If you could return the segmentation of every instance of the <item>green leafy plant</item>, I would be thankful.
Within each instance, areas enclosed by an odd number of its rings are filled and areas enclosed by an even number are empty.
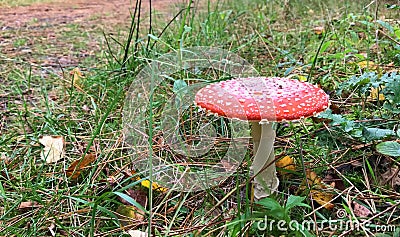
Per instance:
[[[400,144],[397,142],[391,141],[388,141],[380,143],[376,146],[376,148],[378,152],[389,156],[400,157]]]
[[[256,203],[260,205],[268,210],[267,214],[270,216],[279,220],[284,220],[288,223],[291,221],[290,214],[291,209],[298,206],[310,208],[310,206],[304,203],[303,202],[305,198],[306,197],[303,197],[291,195],[288,198],[285,205],[282,206],[282,205],[278,203],[275,199],[271,198],[264,198]]]
[[[318,118],[328,119],[332,128],[348,134],[353,138],[357,138],[364,142],[370,142],[376,140],[380,140],[395,136],[394,128],[396,125],[395,119],[400,113],[400,86],[400,76],[395,72],[384,74],[381,76],[375,72],[367,72],[359,76],[353,76],[348,80],[342,83],[337,90],[337,94],[340,95],[347,93],[357,94],[362,101],[357,112],[357,107],[353,107],[352,111],[346,115],[344,114],[335,114],[329,109],[318,115]],[[374,120],[381,121],[387,120],[387,122],[377,122]],[[372,92],[378,92],[372,96]]]
[[[379,100],[379,94],[383,94],[384,98],[383,108],[390,112],[394,114],[400,114],[400,97],[398,96],[400,93],[400,87],[398,86],[400,83],[400,76],[395,72],[390,73],[386,73],[381,76],[375,72],[367,72],[359,76],[353,76],[348,80],[341,84],[337,92],[340,96],[344,91],[348,91],[355,90],[359,96],[364,99],[371,95],[371,88],[375,89],[378,93],[377,97]]]
[[[273,198],[266,198],[262,199],[256,203],[260,205],[264,209],[261,212],[262,215],[264,215],[264,225],[268,225],[268,227],[276,227],[276,225],[271,225],[267,221],[269,217],[273,220],[268,220],[272,223],[275,221],[280,222],[284,221],[288,227],[290,224],[290,231],[288,234],[292,236],[312,236],[312,234],[305,229],[301,227],[298,221],[292,221],[291,215],[292,211],[295,207],[299,207],[312,208],[307,204],[303,203],[305,197],[296,196],[291,194],[287,199],[285,204],[283,206],[277,201]],[[274,235],[277,234],[281,235],[282,230],[278,228],[277,230],[272,229],[268,231],[272,231]],[[261,231],[260,226],[258,222],[257,228]]]

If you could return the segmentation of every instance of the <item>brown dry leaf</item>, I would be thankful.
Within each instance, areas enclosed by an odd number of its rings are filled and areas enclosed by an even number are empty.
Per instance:
[[[131,205],[121,205],[117,208],[116,212],[123,216],[139,221],[143,221],[145,218],[145,213],[136,207]]]
[[[320,35],[323,33],[324,33],[325,30],[323,26],[316,26],[318,27],[314,27],[313,30],[315,34]]]
[[[66,171],[66,175],[72,179],[77,179],[79,176],[82,170],[84,169],[90,164],[96,160],[96,155],[91,153],[90,154],[86,154],[84,158],[82,159],[76,160],[70,165]]]
[[[129,230],[128,233],[131,237],[147,237],[148,235],[148,233],[138,230]]]
[[[311,188],[318,188],[318,189],[322,188],[321,182],[321,178],[314,172],[310,170],[306,170],[306,175],[307,181]]]
[[[8,164],[13,160],[9,158],[5,152],[1,152],[3,153],[0,153],[0,161],[2,161],[6,164]]]
[[[332,187],[342,191],[346,188],[343,180],[336,174],[331,172],[326,175],[322,181]]]
[[[56,90],[52,90],[48,92],[48,99],[52,101],[57,101],[59,98],[58,92]]]
[[[391,168],[381,175],[380,183],[381,185],[390,184],[391,187],[400,186],[400,169],[396,166],[391,167]]]
[[[145,207],[147,206],[147,194],[144,190],[140,189],[127,189],[126,192],[127,195],[133,199],[142,206]],[[130,203],[121,197],[118,197],[118,200],[123,204],[127,205],[131,205]]]
[[[43,206],[34,201],[27,201],[25,202],[21,202],[19,206],[18,205],[18,209],[34,208],[37,208]]]
[[[333,198],[333,194],[325,191],[311,190],[310,193],[311,194],[314,201],[315,201],[322,206],[329,210],[333,209],[334,208],[334,204],[332,203],[331,202]]]
[[[275,164],[277,168],[281,168],[284,170],[280,170],[279,173],[282,175],[287,175],[291,173],[285,170],[294,171],[296,170],[296,167],[293,158],[289,156],[285,156],[276,162],[276,164]]]
[[[331,202],[334,196],[333,193],[329,192],[329,188],[328,185],[324,184],[321,179],[316,173],[310,170],[306,170],[306,177],[308,184],[311,188],[310,193],[312,196],[313,200],[314,200],[319,204],[329,210],[333,208],[335,204],[331,203]],[[300,187],[301,190],[306,190],[307,186],[304,181]]]
[[[357,203],[358,202],[353,202],[353,207],[354,205],[353,210],[355,215],[359,217],[369,217],[367,216],[372,215],[372,212],[366,207],[362,205]]]
[[[220,163],[221,164],[220,168],[227,172],[230,172],[235,170],[238,166],[236,163],[230,162],[226,160],[221,160]]]
[[[65,143],[64,138],[61,136],[44,136],[40,138],[39,137],[39,141],[43,146],[44,144],[44,148],[40,155],[41,155],[41,159],[45,160],[47,164],[48,163],[56,162],[64,157],[65,153],[64,149]]]

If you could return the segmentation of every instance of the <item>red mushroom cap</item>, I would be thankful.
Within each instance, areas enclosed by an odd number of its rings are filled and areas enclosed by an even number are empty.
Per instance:
[[[314,115],[325,110],[329,105],[329,97],[322,89],[312,84],[291,79],[285,78],[265,78],[256,77],[252,78],[245,78],[233,79],[210,84],[198,91],[195,97],[195,103],[200,107],[208,111],[225,117],[253,121],[273,121],[296,120]]]

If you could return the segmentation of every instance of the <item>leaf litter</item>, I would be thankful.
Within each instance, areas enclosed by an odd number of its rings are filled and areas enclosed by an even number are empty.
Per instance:
[[[307,168],[306,172],[306,176],[302,183],[297,191],[304,191],[310,188],[309,193],[309,197],[325,208],[329,210],[333,209],[334,205],[332,202],[334,195],[333,191],[335,183],[340,181],[339,177],[334,183],[332,179],[329,185],[324,183],[324,181],[313,171]],[[279,170],[279,174],[284,177],[290,177],[292,172],[296,170],[295,162],[293,158],[289,156],[285,156],[276,162],[276,167],[282,170]]]
[[[47,135],[40,138],[39,137],[39,142],[44,146],[43,150],[40,154],[42,159],[48,163],[53,163],[58,161],[64,157],[65,153],[65,144],[64,137],[60,136],[55,136]]]
[[[83,159],[76,160],[73,162],[71,164],[66,171],[67,178],[68,177],[72,179],[77,179],[80,175],[82,170],[83,170],[92,163],[96,160],[96,155],[92,153],[88,154],[86,154]]]

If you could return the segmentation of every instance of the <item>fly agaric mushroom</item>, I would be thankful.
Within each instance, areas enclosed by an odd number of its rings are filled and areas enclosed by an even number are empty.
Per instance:
[[[228,118],[250,121],[252,125],[253,150],[255,155],[251,168],[256,175],[254,194],[255,198],[260,199],[267,196],[278,189],[279,184],[279,180],[276,174],[275,159],[273,145],[275,137],[275,132],[272,127],[272,122],[289,121],[297,120],[315,115],[320,112],[324,111],[329,105],[329,97],[323,90],[316,86],[306,82],[284,78],[268,78],[254,77],[252,78],[241,78],[228,80],[210,84],[199,90],[195,97],[195,101],[196,105],[205,110],[214,114]]]

